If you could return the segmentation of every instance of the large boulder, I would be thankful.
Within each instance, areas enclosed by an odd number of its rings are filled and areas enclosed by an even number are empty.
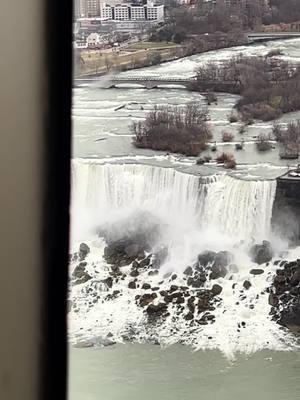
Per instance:
[[[217,253],[214,260],[214,265],[218,267],[225,267],[229,265],[233,258],[230,252],[226,251],[221,251]]]
[[[278,322],[282,325],[294,331],[300,332],[300,302],[298,299],[298,301],[292,304],[281,312],[281,316]]]
[[[266,241],[263,241],[262,244],[255,244],[250,250],[250,254],[252,261],[260,265],[268,262],[272,260],[273,255],[273,251],[270,242]]]
[[[212,263],[215,259],[216,253],[213,251],[204,251],[198,255],[198,261],[201,266],[205,267],[210,263]]]
[[[79,254],[78,252],[79,258],[80,260],[84,260],[89,253],[90,253],[90,249],[88,245],[84,243],[81,243],[79,247]]]

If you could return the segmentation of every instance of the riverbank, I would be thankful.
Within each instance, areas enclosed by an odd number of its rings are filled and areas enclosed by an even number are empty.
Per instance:
[[[198,35],[181,44],[177,44],[170,42],[139,42],[123,48],[118,51],[102,52],[98,50],[77,50],[74,60],[74,78],[81,78],[93,76],[101,76],[111,72],[120,72],[138,69],[162,64],[189,56],[205,53],[215,50],[229,48],[239,45],[246,45],[250,44],[243,34],[238,39],[227,35]]]

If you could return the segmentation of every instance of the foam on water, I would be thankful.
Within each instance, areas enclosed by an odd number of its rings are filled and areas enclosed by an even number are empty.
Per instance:
[[[71,287],[71,296],[74,306],[69,315],[70,327],[70,339],[74,341],[112,334],[115,341],[121,341],[133,331],[135,341],[141,342],[158,340],[163,346],[178,342],[191,345],[198,349],[219,349],[231,358],[237,352],[251,352],[266,348],[285,350],[292,345],[293,339],[271,320],[266,288],[270,285],[277,267],[271,263],[264,266],[264,275],[252,276],[249,271],[254,266],[247,254],[248,244],[253,240],[272,239],[270,228],[272,208],[276,186],[275,181],[244,181],[222,174],[205,178],[180,172],[174,169],[137,164],[109,164],[77,161],[72,162],[72,193],[73,243],[90,240],[89,244],[92,250],[87,259],[88,271],[93,279],[85,284]],[[224,289],[214,312],[216,323],[190,329],[182,314],[178,317],[176,307],[169,306],[170,315],[163,324],[151,329],[142,308],[136,305],[135,296],[146,292],[141,287],[146,280],[152,287],[157,286],[162,290],[171,284],[163,275],[169,271],[176,271],[178,276],[172,283],[179,285],[186,285],[182,271],[193,262],[202,250],[228,250],[234,254],[234,262],[238,267],[238,272],[230,273],[214,282],[206,281],[206,287],[210,288],[213,283],[219,283]],[[102,258],[105,243],[102,238],[95,239],[94,229],[108,222],[115,222],[141,211],[146,212],[161,221],[163,245],[168,247],[169,255],[157,276],[148,276],[147,271],[141,273],[138,278],[139,289],[133,290],[128,288],[129,276],[115,284],[111,290],[100,282],[108,276],[109,268]],[[123,294],[112,301],[103,300],[112,292],[118,290]],[[247,291],[243,286],[244,280],[249,280],[252,286]],[[281,250],[285,245],[276,241],[276,249]],[[296,257],[300,252],[297,248],[291,256]],[[97,300],[93,297],[96,289]],[[69,268],[75,268],[76,263]]]

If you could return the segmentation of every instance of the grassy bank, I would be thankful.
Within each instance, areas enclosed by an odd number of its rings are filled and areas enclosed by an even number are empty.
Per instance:
[[[120,71],[134,69],[158,64],[176,59],[184,55],[184,50],[183,46],[165,42],[161,43],[149,42],[138,42],[127,47],[117,52],[116,51],[106,52],[99,50],[85,50],[77,51],[74,62],[74,72],[75,78],[87,75],[99,74],[99,75],[107,73],[113,70]]]

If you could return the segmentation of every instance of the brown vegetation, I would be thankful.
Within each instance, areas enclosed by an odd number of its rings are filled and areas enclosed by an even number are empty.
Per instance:
[[[269,136],[264,134],[260,134],[257,139],[256,144],[257,150],[262,152],[267,151],[272,149],[272,143],[270,142],[270,138]]]
[[[280,158],[298,158],[300,151],[300,120],[293,122],[289,123],[286,129],[281,129],[278,125],[274,125],[273,130],[273,134],[280,145]]]
[[[228,169],[233,169],[236,167],[236,163],[234,155],[230,153],[227,153],[223,152],[217,156],[216,160],[218,164],[224,164],[224,167]]]
[[[225,142],[230,142],[234,139],[234,135],[232,133],[228,132],[223,132],[222,135],[222,141]]]
[[[196,103],[190,103],[184,107],[172,106],[157,107],[147,115],[145,121],[141,122],[133,122],[131,129],[135,136],[134,143],[136,147],[149,148],[156,150],[168,151],[185,154],[191,156],[196,156],[207,147],[207,141],[213,137],[207,125],[207,111]]]
[[[226,81],[228,85],[228,91],[235,93],[239,92],[242,96],[236,106],[241,115],[243,120],[247,123],[255,118],[267,121],[275,119],[281,115],[279,114],[299,110],[300,108],[300,67],[295,67],[287,62],[279,60],[275,60],[269,57],[248,57],[238,56],[220,65],[210,63],[206,65],[198,67],[196,74],[196,81],[193,88],[200,90],[205,82],[216,82],[216,85],[223,85]]]

